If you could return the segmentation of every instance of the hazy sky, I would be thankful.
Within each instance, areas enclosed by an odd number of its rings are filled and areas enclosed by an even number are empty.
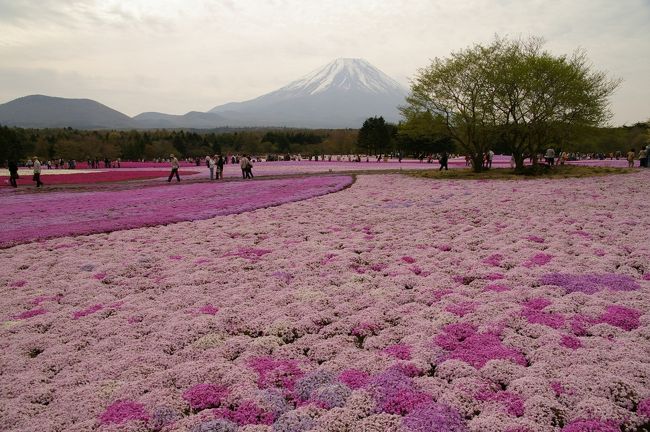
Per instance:
[[[149,110],[180,114],[192,110],[205,111],[223,103],[249,99],[276,89],[339,57],[362,57],[407,86],[408,79],[435,57],[447,57],[449,53],[477,42],[489,42],[496,34],[513,37],[534,35],[545,37],[547,49],[557,54],[567,54],[582,47],[596,68],[624,81],[612,99],[613,124],[632,123],[650,118],[650,0],[315,0],[0,0],[0,103],[31,94],[94,99],[131,116]]]

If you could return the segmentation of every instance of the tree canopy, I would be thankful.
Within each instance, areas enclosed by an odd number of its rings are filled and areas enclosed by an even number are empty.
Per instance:
[[[518,170],[522,168],[525,157],[534,157],[548,146],[561,147],[564,141],[580,127],[597,126],[606,121],[610,116],[608,99],[620,82],[609,78],[605,73],[594,70],[583,52],[577,51],[570,55],[556,56],[543,49],[543,41],[539,38],[512,40],[497,38],[487,46],[478,44],[455,53],[446,59],[435,58],[431,65],[418,71],[402,114],[408,119],[424,111],[442,118],[447,131],[472,160],[474,169],[481,171],[483,156],[490,148],[502,147],[514,155]]]

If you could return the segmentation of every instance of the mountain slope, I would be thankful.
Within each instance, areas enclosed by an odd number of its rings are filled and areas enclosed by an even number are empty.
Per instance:
[[[129,128],[133,126],[131,118],[117,111],[95,101],[87,99],[71,99],[38,95],[32,95],[13,100],[4,104],[0,105],[0,124],[10,126],[26,127],[30,128],[67,127],[82,129],[114,129]]]
[[[133,119],[134,124],[136,128],[147,129],[181,128],[208,129],[226,125],[226,119],[218,114],[209,112],[202,112],[192,111],[182,115],[174,115],[155,112],[147,112],[136,115]]]
[[[210,112],[217,113],[229,120],[229,124],[245,124],[251,126],[334,127],[359,127],[366,118],[380,114],[388,121],[398,121],[399,117],[398,106],[404,103],[407,90],[397,82],[364,60],[341,58],[277,90],[248,101],[237,103],[231,103],[215,107]]]

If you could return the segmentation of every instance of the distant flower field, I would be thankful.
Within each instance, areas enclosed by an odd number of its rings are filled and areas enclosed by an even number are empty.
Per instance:
[[[168,177],[170,170],[152,170],[117,169],[111,170],[50,170],[44,169],[41,177],[46,186],[58,185],[81,184],[89,184],[109,182],[117,182],[134,180],[150,179]],[[22,169],[19,172],[18,186],[33,185],[32,172],[28,170]],[[199,173],[199,171],[180,170],[180,175],[185,176]],[[8,174],[4,175],[0,175],[0,181],[3,185],[7,184],[9,179]]]
[[[261,182],[233,182],[227,200],[210,184],[168,186],[142,189],[144,195],[78,195],[78,209],[43,200],[41,219],[30,216],[19,223],[24,234],[30,224],[56,238],[0,249],[0,344],[0,423],[2,430],[254,432],[430,431],[577,432],[642,431],[650,425],[650,202],[647,198],[648,171],[634,174],[565,180],[486,181],[436,181],[391,174],[358,175],[354,183],[346,176],[283,179],[267,192]],[[126,220],[106,229],[129,228],[128,221],[144,217],[143,203],[155,203],[151,214],[164,220],[169,214],[201,216],[192,221],[81,236],[75,226],[101,226],[104,213]],[[58,214],[69,227],[59,232],[47,226]],[[215,212],[214,202],[228,203],[229,212]],[[4,243],[32,239],[4,234]],[[30,206],[28,198],[9,207]]]
[[[241,212],[303,199],[339,190],[353,182],[350,176],[324,177],[290,178],[257,181],[248,183],[240,182],[175,184],[171,185],[141,187],[122,190],[91,192],[55,192],[44,194],[22,194],[6,196],[0,209],[0,246],[66,235],[88,234],[201,219]]]

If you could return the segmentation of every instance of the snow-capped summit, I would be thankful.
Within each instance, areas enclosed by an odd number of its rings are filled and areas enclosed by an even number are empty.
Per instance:
[[[346,91],[355,90],[377,93],[387,93],[396,92],[403,94],[406,90],[396,81],[363,59],[353,58],[339,58],[319,69],[289,84],[277,91],[282,91],[306,94],[315,94],[332,89],[338,89]]]
[[[388,121],[396,123],[399,119],[398,105],[404,105],[407,89],[365,60],[349,58],[340,58],[279,89],[248,101],[218,106],[209,111],[231,120],[230,125],[307,127],[318,128],[359,128],[367,117],[382,116]]]

